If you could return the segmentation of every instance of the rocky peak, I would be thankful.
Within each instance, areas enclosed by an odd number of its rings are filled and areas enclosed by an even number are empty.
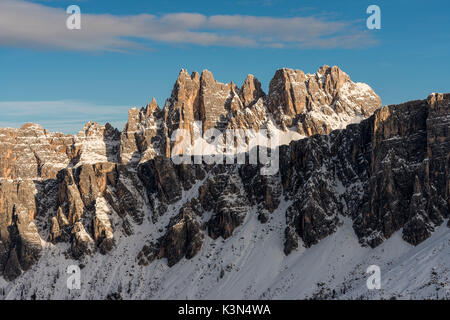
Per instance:
[[[227,115],[231,109],[236,109],[236,105],[240,105],[234,97],[238,98],[236,93],[239,91],[237,87],[233,82],[226,84],[221,83],[215,80],[211,72],[207,70],[204,70],[201,75],[200,108],[199,118],[202,122],[203,128],[203,132],[211,128],[217,128],[221,130],[227,127],[228,120]]]
[[[332,67],[325,65],[320,67],[314,77],[319,78],[319,79],[324,88],[327,92],[331,93],[338,90],[343,86],[345,82],[351,81],[349,76],[338,67],[336,66]]]
[[[164,121],[167,127],[167,135],[169,138],[176,129],[184,129],[190,132],[191,136],[193,136],[193,124],[195,119],[199,119],[200,101],[200,76],[196,71],[190,76],[184,68],[180,72],[173,89],[171,96],[167,101],[164,107]]]
[[[251,74],[249,74],[245,80],[240,90],[239,91],[239,96],[244,106],[245,107],[249,107],[256,103],[259,99],[265,97],[265,94],[261,88],[261,83]]]
[[[243,104],[240,97],[242,96],[249,106],[257,97],[262,96],[259,82],[251,77],[247,79],[241,91],[233,82],[224,84],[217,81],[209,70],[203,70],[200,76],[196,71],[190,75],[183,69],[180,73],[175,84],[170,98],[167,102],[165,107],[166,121],[170,134],[173,130],[180,129],[187,129],[193,136],[193,121],[198,120],[202,121],[203,125],[203,131],[212,128],[217,128],[222,129],[226,127],[228,113],[232,110],[242,109]]]
[[[110,124],[108,122],[104,125],[100,125],[96,122],[90,122],[90,120],[76,136],[79,140],[92,139],[96,139],[100,138],[106,140],[117,140],[120,134],[120,132]]]
[[[132,163],[136,163],[144,159],[150,159],[161,152],[161,130],[163,129],[162,124],[162,112],[159,108],[155,98],[152,98],[151,102],[141,109],[135,108],[130,109],[128,113],[128,120],[121,135],[120,142],[120,162],[125,164]]]
[[[112,162],[118,162],[118,154],[120,139],[120,132],[108,123],[104,125],[100,125],[96,122],[88,122],[80,132],[75,137],[75,144],[76,156],[73,160],[73,165],[80,165],[85,163]]]
[[[284,68],[276,71],[274,76],[269,85],[269,109],[274,113],[281,113],[289,117],[292,117],[303,112],[306,106],[306,98],[307,90],[305,81],[307,80],[302,70],[295,70]]]
[[[101,127],[97,122],[92,122],[90,121],[86,123],[83,128],[78,134],[79,137],[86,137],[91,136],[98,135],[102,134],[100,132],[102,128]]]
[[[381,107],[381,100],[367,84],[352,82],[347,74],[336,66],[331,67],[324,65],[314,74],[305,74],[300,70],[294,70],[285,68],[277,70],[269,86],[268,107],[275,116],[276,121],[284,129],[295,126],[300,134],[307,136],[315,134],[327,134],[335,129],[344,128],[347,124],[359,121],[371,115],[377,108]]]
[[[146,115],[147,117],[151,115],[153,113],[158,109],[158,105],[155,98],[153,96],[150,104],[147,105],[146,110]]]
[[[181,70],[173,89],[171,96],[167,101],[164,108],[164,122],[167,127],[165,138],[169,142],[174,131],[178,129],[183,129],[188,131],[191,137],[191,145],[194,140],[194,121],[201,121],[203,133],[208,129],[215,128],[222,130],[226,128],[229,122],[229,113],[241,109],[243,105],[239,97],[239,90],[233,82],[226,84],[221,83],[214,79],[213,74],[207,70],[203,70],[200,76],[196,71],[189,75],[185,69]],[[180,143],[184,137],[182,137],[176,142],[168,143],[164,153],[168,156],[175,143]]]
[[[60,133],[50,133],[37,124],[27,123],[18,129],[4,128],[0,128],[0,178],[15,179],[19,178],[24,179],[47,178],[54,178],[59,170],[68,165],[74,155],[72,147],[74,143],[73,136],[67,135]]]

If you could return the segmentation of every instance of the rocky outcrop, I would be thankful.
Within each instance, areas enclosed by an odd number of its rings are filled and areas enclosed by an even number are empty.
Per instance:
[[[71,240],[72,244],[72,252],[75,258],[79,258],[83,255],[92,253],[96,246],[103,255],[115,246],[114,227],[110,219],[114,216],[122,221],[122,229],[125,234],[131,234],[130,220],[138,224],[142,223],[144,216],[144,211],[147,201],[146,194],[142,185],[135,172],[131,173],[128,168],[122,165],[113,163],[98,163],[93,165],[89,164],[82,165],[72,169],[65,169],[60,171],[57,178],[57,198],[58,208],[55,216],[51,218],[52,225],[49,239],[54,242]]]
[[[194,136],[194,121],[200,119],[200,75],[196,72],[189,75],[185,69],[181,70],[172,92],[171,96],[167,101],[163,109],[164,115],[164,122],[167,127],[166,136],[168,140],[170,138],[176,129],[183,129],[190,133],[192,139]],[[165,156],[170,157],[171,144],[169,140],[165,150]]]
[[[259,220],[263,223],[267,222],[271,213],[273,213],[278,207],[280,203],[282,191],[282,187],[279,182],[279,175],[260,175],[260,166],[254,165],[244,165],[239,169],[239,173],[250,204],[257,207]]]
[[[242,100],[243,107],[247,108],[253,105],[260,99],[265,97],[265,93],[263,91],[261,87],[261,83],[253,76],[255,75],[248,75],[239,91],[239,95],[241,102]]]
[[[108,123],[106,125],[102,126],[95,122],[88,122],[80,132],[75,137],[75,150],[77,150],[76,156],[72,161],[73,165],[88,164],[92,164],[102,162],[117,162],[118,160],[120,137],[120,132]]]
[[[162,119],[163,115],[161,110],[158,107],[156,100],[153,98],[150,104],[141,109],[133,108],[128,111],[128,121],[121,135],[120,142],[120,161],[124,164],[131,164],[149,160],[161,154],[165,142],[163,132]]]
[[[287,224],[292,230],[285,230],[292,243],[292,231],[295,230],[306,246],[311,246],[335,231],[339,223],[339,214],[344,211],[336,189],[340,180],[337,166],[348,166],[337,158],[339,151],[333,147],[333,136],[316,136],[293,143],[287,148],[281,148],[280,152],[281,158],[280,168],[281,182],[286,193],[293,202],[286,212],[286,220]],[[296,247],[290,243],[289,247]],[[286,246],[285,251],[290,251]]]
[[[55,243],[57,242],[61,242],[68,241],[70,237],[70,229],[71,223],[70,225],[69,221],[63,212],[61,207],[59,207],[56,216],[52,217],[51,220],[51,226],[49,240]]]
[[[175,202],[181,198],[182,190],[182,185],[180,180],[178,177],[177,172],[173,163],[169,158],[160,156],[140,165],[138,173],[140,178],[144,183],[150,199],[155,193],[161,202],[170,204]]]
[[[41,239],[34,221],[36,213],[36,205],[34,197],[37,192],[35,185],[32,181],[28,181],[14,182],[6,180],[0,180],[0,274],[9,280],[13,279],[18,276],[24,271],[28,270],[39,258],[42,247]]]
[[[71,252],[73,257],[77,259],[90,254],[95,250],[94,246],[94,242],[90,235],[86,231],[83,225],[79,220],[74,225],[72,231],[73,236],[72,241]]]
[[[156,244],[152,242],[150,243],[145,245],[139,253],[137,257],[138,263],[138,265],[144,266],[148,266],[151,263],[158,257],[159,249],[159,244]]]
[[[96,201],[95,213],[93,226],[94,230],[94,239],[98,248],[102,254],[105,254],[112,249],[115,243],[114,232],[111,224],[110,215],[112,210],[104,198],[97,198]]]
[[[169,266],[173,266],[183,258],[190,259],[198,253],[202,246],[204,238],[203,232],[201,230],[200,224],[197,220],[194,212],[189,207],[185,207],[181,209],[179,214],[171,220],[167,229],[167,232],[160,241],[160,250],[158,254],[158,258],[167,258],[168,264]]]
[[[208,233],[211,238],[215,239],[220,236],[225,239],[231,237],[235,229],[243,223],[248,210],[247,199],[243,191],[242,183],[238,175],[235,174],[227,177],[224,187],[216,197],[211,194],[211,196],[218,200],[207,201],[215,204],[213,214],[211,218],[208,222]],[[206,192],[211,191],[211,185]],[[202,198],[202,202],[204,203],[206,199]]]

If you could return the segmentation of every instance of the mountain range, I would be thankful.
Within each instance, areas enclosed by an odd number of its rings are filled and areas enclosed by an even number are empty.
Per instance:
[[[266,94],[254,75],[249,75],[241,86],[219,83],[209,71],[190,73],[180,70],[171,95],[161,107],[153,100],[143,108],[129,109],[128,121],[122,131],[110,126],[89,121],[77,135],[49,132],[37,124],[28,123],[17,129],[0,128],[0,299],[194,299],[313,299],[448,298],[450,294],[450,222],[450,94],[432,93],[426,99],[382,107],[380,97],[366,84],[354,82],[338,67],[321,66],[314,75],[287,68],[277,69]],[[174,164],[171,155],[178,142],[171,139],[175,131],[182,128],[194,138],[196,121],[201,123],[203,132],[212,129],[268,130],[279,135],[279,170],[273,175],[261,175],[261,164]],[[368,290],[366,268],[377,264],[381,270],[381,290]],[[72,264],[81,268],[81,289],[68,290],[66,269]]]

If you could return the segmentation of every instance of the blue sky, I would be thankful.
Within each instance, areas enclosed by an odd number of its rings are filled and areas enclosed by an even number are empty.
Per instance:
[[[398,103],[414,99],[422,99],[432,92],[450,92],[450,1],[320,1],[259,0],[217,1],[62,0],[28,1],[24,0],[0,0],[0,126],[16,127],[25,122],[38,122],[48,129],[76,133],[86,121],[110,122],[121,129],[126,120],[128,107],[142,106],[154,96],[161,107],[169,96],[180,68],[185,68],[189,71],[211,70],[218,81],[241,84],[248,73],[254,74],[262,83],[265,91],[277,67],[289,67],[313,73],[322,65],[338,65],[356,81],[369,83],[380,96],[384,104]],[[81,7],[82,30],[67,30],[65,9],[73,3]],[[381,30],[367,30],[366,25],[366,7],[376,3],[381,9]]]

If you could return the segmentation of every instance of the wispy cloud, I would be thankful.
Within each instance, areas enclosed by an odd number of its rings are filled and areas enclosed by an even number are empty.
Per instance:
[[[59,101],[0,101],[0,113],[2,116],[0,120],[0,127],[13,127],[17,128],[28,122],[38,123],[50,131],[61,131],[65,133],[75,133],[80,131],[86,122],[93,121],[103,124],[107,122],[121,130],[126,122],[129,106],[120,106],[102,105],[86,102],[65,100]]]
[[[126,16],[118,15],[82,13],[82,30],[67,30],[66,25],[67,14],[63,8],[55,8],[23,0],[0,0],[0,47],[28,47],[84,51],[124,51],[150,47],[152,43],[188,44],[206,46],[258,47],[291,48],[349,48],[373,45],[376,41],[365,29],[359,21],[337,21],[315,16],[285,18],[236,15],[216,15],[208,16],[198,13],[174,13],[162,15],[143,14]]]

